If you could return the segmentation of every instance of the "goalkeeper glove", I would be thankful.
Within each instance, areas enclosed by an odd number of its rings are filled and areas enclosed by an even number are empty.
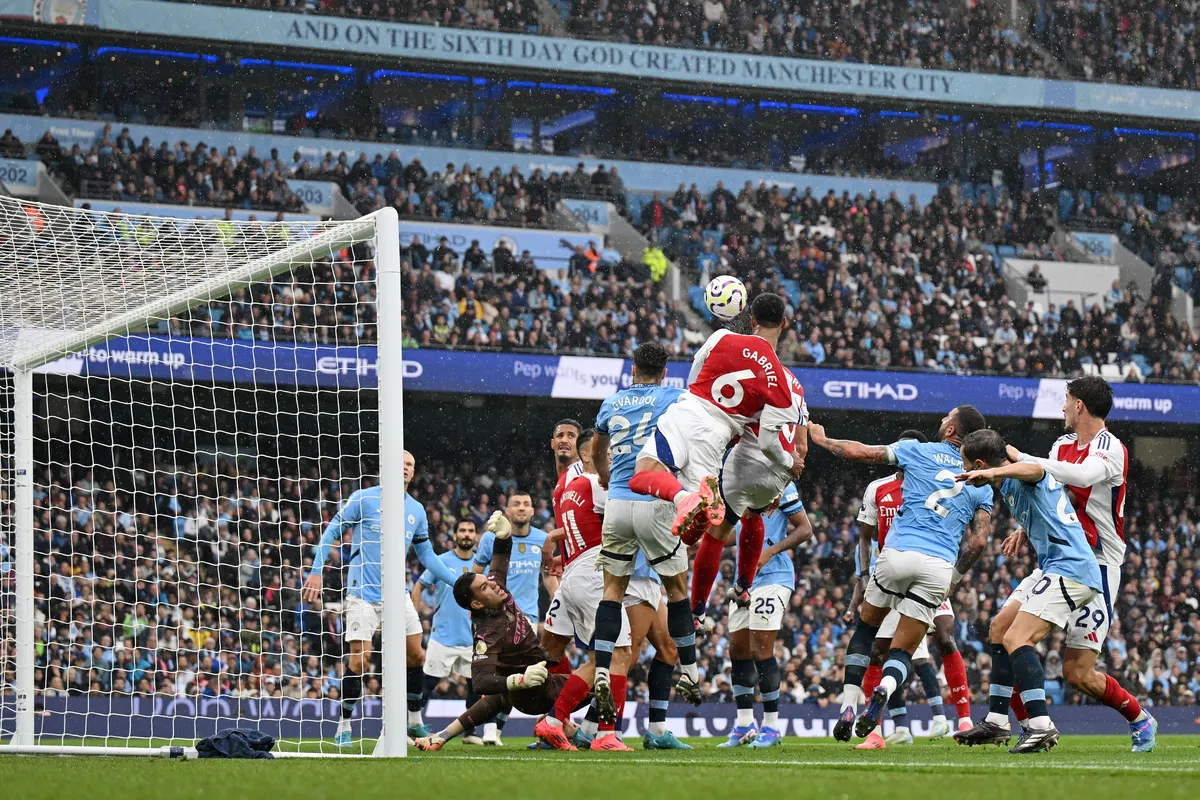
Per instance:
[[[498,510],[493,512],[486,525],[488,531],[492,532],[496,538],[505,539],[511,535],[511,525],[503,512]]]
[[[523,674],[516,674],[508,676],[506,684],[509,691],[517,691],[537,687],[543,685],[549,676],[545,661],[541,661],[536,664],[527,667]]]

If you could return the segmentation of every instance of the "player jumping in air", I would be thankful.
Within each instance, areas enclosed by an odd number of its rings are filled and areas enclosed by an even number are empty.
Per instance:
[[[737,557],[738,571],[731,595],[738,606],[744,608],[750,603],[750,587],[754,580],[765,536],[763,511],[778,499],[795,478],[793,466],[802,464],[808,448],[807,429],[808,412],[802,386],[791,372],[785,369],[783,373],[791,393],[792,409],[799,422],[785,425],[775,436],[777,443],[793,461],[783,466],[764,454],[765,445],[757,424],[749,424],[725,457],[719,476],[720,491],[726,507],[725,519],[721,524],[709,527],[700,539],[694,562],[691,591],[692,609],[699,630],[707,630],[712,627],[703,615],[719,571],[723,547],[734,538],[734,523],[740,520],[740,530],[737,535]],[[689,536],[684,542],[692,544]]]
[[[379,629],[382,611],[380,536],[380,486],[356,490],[328,524],[314,554],[312,570],[306,580],[302,592],[304,601],[314,603],[320,598],[323,583],[322,572],[331,549],[342,537],[347,526],[352,528],[346,603],[345,639],[349,644],[350,653],[342,681],[341,702],[342,714],[334,740],[339,747],[351,746],[351,716],[362,694],[363,676],[370,664],[373,637]],[[425,508],[406,491],[415,473],[415,460],[411,453],[404,451],[405,511],[405,552],[414,547],[420,562],[439,581],[452,585],[457,577],[436,555],[430,542]],[[428,734],[422,719],[425,652],[422,645],[422,627],[410,597],[406,596],[405,619],[409,724],[410,738]]]
[[[903,471],[903,504],[877,562],[860,609],[860,617],[847,651],[841,715],[834,728],[834,739],[849,742],[852,727],[858,736],[865,737],[879,725],[890,695],[908,680],[913,652],[925,636],[936,610],[985,549],[992,507],[992,491],[968,486],[954,480],[962,462],[959,447],[964,437],[985,427],[984,417],[972,406],[964,405],[953,409],[941,422],[935,444],[904,440],[888,446],[868,446],[854,441],[826,439],[823,427],[810,422],[810,441],[847,460],[863,463],[898,465]],[[856,725],[855,715],[874,639],[891,608],[901,613],[881,679]],[[960,543],[968,527],[972,528],[968,547],[960,553]]]
[[[737,709],[737,721],[727,740],[718,747],[725,748],[747,745],[752,748],[768,748],[782,744],[782,733],[778,719],[781,678],[780,666],[774,654],[774,645],[796,587],[795,567],[789,551],[812,538],[813,528],[795,486],[789,481],[780,498],[778,509],[766,516],[765,547],[757,560],[748,605],[731,601],[728,623],[734,696]],[[763,723],[761,728],[756,725],[753,710],[756,685],[763,704]]]
[[[424,589],[434,588],[432,628],[424,661],[424,695],[427,699],[438,683],[453,674],[467,679],[467,706],[473,705],[479,698],[471,683],[472,637],[470,614],[453,600],[452,584],[437,581],[427,569],[415,584],[410,597],[418,614],[423,611],[422,596]],[[472,573],[474,550],[477,540],[476,526],[473,520],[463,519],[457,523],[454,534],[454,549],[441,554],[438,558],[456,575]],[[464,735],[463,744],[482,745],[482,739],[472,731]]]
[[[514,545],[510,520],[497,510],[489,520],[487,527],[493,543],[489,577],[474,573],[460,576],[454,584],[453,596],[460,607],[470,610],[473,628],[473,646],[472,679],[475,690],[484,696],[441,732],[415,740],[420,750],[439,751],[447,741],[473,728],[508,707],[514,707],[526,714],[539,715],[550,713],[568,680],[568,676],[548,673],[546,654],[540,644],[534,627],[507,588],[507,576],[511,573],[509,561]],[[567,717],[561,721],[563,736],[570,737],[576,728]],[[575,750],[568,742],[563,749]]]
[[[982,430],[965,437],[961,453],[968,470],[955,479],[977,487],[995,487],[1008,505],[1016,523],[1023,527],[1030,543],[1038,555],[1040,575],[1007,628],[1002,644],[993,644],[988,717],[971,730],[954,736],[961,744],[1007,743],[1009,736],[1009,703],[1016,686],[1029,713],[1028,726],[1011,753],[1034,753],[1055,747],[1060,737],[1048,714],[1043,667],[1035,646],[1057,628],[1065,630],[1101,592],[1103,581],[1097,561],[1065,488],[1040,463],[1029,461],[1009,462],[1003,437],[993,430]]]
[[[878,551],[882,549],[902,501],[903,470],[873,481],[866,488],[858,517],[860,538],[856,552],[857,575],[852,602],[846,614],[846,624],[852,623],[874,568]],[[932,636],[943,658],[943,665],[959,719],[959,730],[972,728],[965,664],[953,638],[953,611],[948,598],[935,612]],[[933,717],[931,738],[941,738],[951,733],[951,727],[942,709],[942,698],[937,675],[929,656],[927,642],[924,637],[913,654],[913,665],[924,689]],[[862,687],[864,696],[870,696],[881,680],[883,668],[900,615],[894,609],[888,615],[874,640],[870,662]],[[896,691],[889,700],[889,715],[897,727],[885,740],[877,727],[857,749],[883,749],[889,744],[910,744],[914,741],[906,724],[907,712],[902,691]],[[928,441],[920,431],[908,430],[901,434],[900,440]]]
[[[505,562],[507,569],[506,582],[518,606],[533,628],[537,630],[539,615],[539,585],[543,549],[546,545],[547,532],[531,527],[534,511],[531,495],[526,492],[514,491],[509,494],[505,515],[510,524],[513,543],[511,556]],[[476,552],[474,568],[475,573],[483,573],[491,563],[496,536],[489,530],[482,538]],[[502,707],[495,722],[487,722],[484,726],[483,741],[485,745],[500,746],[500,731],[507,720],[508,710]]]
[[[1085,694],[1121,713],[1129,724],[1132,737],[1132,752],[1151,752],[1156,746],[1157,721],[1140,706],[1139,702],[1110,675],[1096,671],[1097,659],[1115,617],[1113,603],[1120,590],[1120,578],[1125,559],[1124,516],[1128,455],[1124,444],[1106,428],[1106,418],[1112,406],[1112,388],[1099,376],[1084,376],[1068,382],[1063,410],[1066,435],[1056,440],[1047,459],[1033,458],[1008,447],[1010,460],[1033,460],[1064,485],[1098,562],[1102,579],[1101,594],[1078,611],[1067,628],[1063,669],[1065,680]],[[990,643],[1002,645],[1006,632],[1042,575],[1036,569],[1018,586],[991,624]],[[1017,692],[1013,694],[1012,706],[1022,723],[1028,717]],[[1024,535],[1019,532],[1006,544],[1010,557],[1024,542]]]

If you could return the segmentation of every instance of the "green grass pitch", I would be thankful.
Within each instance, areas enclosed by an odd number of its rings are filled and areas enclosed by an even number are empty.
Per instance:
[[[1050,753],[1015,757],[996,747],[967,749],[950,742],[919,742],[912,746],[862,752],[828,740],[791,739],[771,750],[717,750],[718,739],[691,740],[693,752],[644,752],[632,738],[633,754],[529,752],[522,747],[528,740],[509,739],[501,749],[462,746],[457,740],[438,754],[413,753],[405,762],[362,759],[294,759],[271,761],[180,761],[124,758],[0,757],[0,796],[14,800],[118,798],[124,800],[183,798],[258,800],[357,800],[376,797],[546,799],[563,800],[646,798],[656,800],[782,800],[789,797],[840,798],[913,798],[921,800],[960,800],[1003,797],[1036,800],[1162,800],[1200,797],[1200,736],[1163,736],[1154,754],[1131,754],[1128,736],[1070,736]]]

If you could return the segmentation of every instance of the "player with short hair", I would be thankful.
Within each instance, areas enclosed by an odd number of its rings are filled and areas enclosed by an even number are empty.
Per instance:
[[[322,572],[331,549],[349,526],[351,530],[351,551],[347,585],[345,639],[349,645],[350,652],[342,682],[341,714],[334,742],[340,747],[351,746],[351,716],[362,694],[363,676],[370,663],[373,637],[379,629],[382,611],[380,536],[380,486],[355,491],[326,527],[314,554],[312,570],[306,579],[302,592],[303,599],[311,604],[320,598],[323,583]],[[414,548],[420,562],[438,580],[452,585],[456,576],[437,558],[429,539],[427,516],[423,505],[406,492],[415,474],[415,459],[410,452],[404,451],[405,523],[405,553]],[[423,664],[425,656],[421,623],[409,596],[405,598],[409,737],[428,734],[420,714],[423,707]]]
[[[509,495],[505,515],[510,524],[513,543],[511,556],[505,562],[507,568],[506,583],[521,611],[536,631],[539,623],[539,585],[542,561],[542,552],[548,536],[546,532],[531,526],[534,510],[531,495],[526,491],[514,490]],[[474,573],[483,573],[491,563],[496,536],[489,530],[482,538],[476,552]],[[487,722],[484,726],[483,740],[486,745],[500,745],[500,731],[507,720],[507,710],[501,710],[495,722]]]
[[[507,707],[535,716],[550,713],[569,678],[565,675],[548,673],[546,654],[540,644],[533,625],[507,587],[507,579],[513,572],[508,563],[514,548],[513,528],[508,517],[496,510],[488,521],[488,534],[492,539],[490,574],[486,577],[478,573],[464,574],[455,581],[453,592],[456,602],[471,613],[474,640],[472,669],[474,688],[483,696],[441,732],[415,740],[420,750],[437,751],[449,740],[482,723]],[[572,736],[575,727],[569,718],[562,720],[559,736]],[[536,735],[545,736],[544,719],[535,730]],[[561,749],[577,750],[567,742]]]
[[[908,680],[913,652],[925,636],[935,612],[986,547],[992,504],[992,491],[968,486],[953,480],[962,458],[959,447],[964,437],[986,426],[983,416],[975,407],[961,404],[943,418],[934,444],[906,440],[883,446],[868,446],[855,441],[827,439],[823,426],[810,422],[809,440],[843,459],[860,463],[897,465],[905,472],[902,484],[903,504],[875,566],[847,652],[841,714],[834,728],[834,739],[849,741],[852,727],[863,738],[878,726],[890,695]],[[862,715],[854,722],[874,638],[891,608],[901,614],[881,680]],[[969,526],[972,532],[967,548],[960,552],[961,541]]]
[[[563,554],[562,578],[546,615],[543,631],[565,641],[576,641],[592,652],[589,661],[571,674],[545,724],[549,730],[542,737],[558,750],[566,740],[560,723],[591,694],[597,655],[594,638],[595,610],[602,599],[604,590],[603,576],[594,567],[601,542],[606,495],[597,475],[597,464],[610,458],[607,446],[601,451],[594,447],[594,430],[588,428],[578,436],[578,449],[584,472],[569,483],[555,503],[563,525],[561,543]],[[591,750],[630,751],[615,734],[615,723],[623,711],[626,687],[626,675],[631,662],[629,620],[623,612],[620,632],[612,653],[612,683],[616,707],[614,716],[599,713],[598,735],[585,741]],[[577,736],[574,743],[580,745],[584,740]],[[543,559],[550,552],[544,548]]]
[[[860,524],[860,537],[855,556],[857,578],[851,603],[846,613],[846,624],[852,623],[863,598],[865,587],[874,568],[878,552],[883,548],[892,524],[902,504],[903,469],[891,475],[873,480],[866,488],[857,520]],[[943,665],[959,717],[959,730],[972,728],[965,664],[953,638],[953,611],[948,597],[935,612],[932,636],[943,658]],[[913,655],[912,663],[924,689],[933,717],[931,738],[940,738],[952,732],[942,708],[943,704],[938,677],[930,659],[926,637],[922,639]],[[898,612],[891,610],[880,628],[872,646],[871,659],[862,684],[863,696],[870,696],[882,678],[882,671],[899,618]],[[888,744],[911,744],[913,739],[906,723],[907,711],[902,691],[896,691],[889,700],[889,713],[896,727],[886,740],[877,727],[857,749],[885,749]],[[910,440],[923,443],[929,441],[922,432],[911,428],[900,435],[899,440]]]
[[[726,748],[748,745],[753,748],[768,748],[782,743],[782,734],[778,720],[781,674],[780,666],[774,654],[774,645],[796,586],[795,566],[789,551],[812,538],[813,528],[794,484],[789,482],[779,498],[778,508],[766,516],[765,549],[761,551],[749,590],[749,604],[731,602],[728,623],[729,653],[732,663],[733,691],[737,708],[737,719],[727,741],[718,747]],[[763,723],[760,729],[755,722],[753,710],[756,685],[763,703]]]
[[[1132,752],[1151,752],[1156,746],[1157,721],[1142,708],[1137,699],[1112,676],[1096,671],[1096,662],[1115,616],[1113,603],[1120,590],[1120,580],[1126,552],[1124,537],[1124,507],[1129,458],[1125,445],[1107,428],[1106,419],[1112,407],[1112,387],[1099,376],[1082,376],[1067,383],[1063,411],[1066,434],[1054,442],[1048,459],[1033,458],[1009,447],[1007,454],[1011,460],[1033,460],[1066,487],[1079,521],[1096,556],[1103,582],[1100,595],[1079,611],[1066,630],[1063,670],[1066,681],[1097,701],[1120,712],[1129,724],[1132,738]],[[1042,575],[1035,569],[1016,589],[991,624],[989,641],[1001,645],[1004,635]],[[1026,540],[1020,530],[1005,542],[1006,553],[1013,556]],[[1027,716],[1018,692],[1013,694],[1012,705],[1022,723]]]
[[[470,614],[453,600],[453,585],[435,579],[430,570],[425,570],[413,587],[411,599],[418,614],[423,611],[422,595],[425,589],[434,588],[432,625],[424,661],[424,694],[427,699],[439,682],[452,675],[467,679],[467,706],[471,705],[480,698],[471,684],[472,636]],[[454,575],[472,574],[474,551],[477,540],[476,524],[472,519],[462,519],[456,524],[454,535],[454,549],[441,554],[439,558]],[[464,737],[463,744],[480,745],[483,741],[472,732]]]
[[[960,744],[1007,743],[1009,736],[1009,702],[1016,685],[1029,712],[1029,725],[1010,753],[1032,753],[1052,749],[1060,737],[1049,716],[1044,686],[1045,673],[1035,646],[1056,629],[1066,629],[1085,606],[1102,593],[1103,578],[1086,534],[1072,506],[1066,488],[1038,461],[1009,461],[1004,440],[995,430],[981,430],[968,435],[962,443],[962,458],[968,468],[955,479],[976,487],[994,487],[1006,501],[1016,522],[1023,527],[1037,555],[1041,574],[1005,632],[1002,644],[993,644],[988,716],[973,729],[955,735]]]

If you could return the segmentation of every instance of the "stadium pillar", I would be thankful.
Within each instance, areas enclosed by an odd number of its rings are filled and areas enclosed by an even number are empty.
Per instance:
[[[14,482],[15,508],[14,529],[16,596],[15,610],[16,678],[15,732],[9,744],[16,746],[34,745],[34,553],[33,469],[33,373],[27,369],[12,369],[14,397]]]
[[[386,757],[405,757],[407,746],[405,599],[405,494],[404,489],[403,358],[402,345],[404,333],[397,211],[389,207],[376,212],[376,263],[378,299],[378,397],[381,505],[381,539],[382,605],[385,610],[382,619],[383,743],[373,754]]]

